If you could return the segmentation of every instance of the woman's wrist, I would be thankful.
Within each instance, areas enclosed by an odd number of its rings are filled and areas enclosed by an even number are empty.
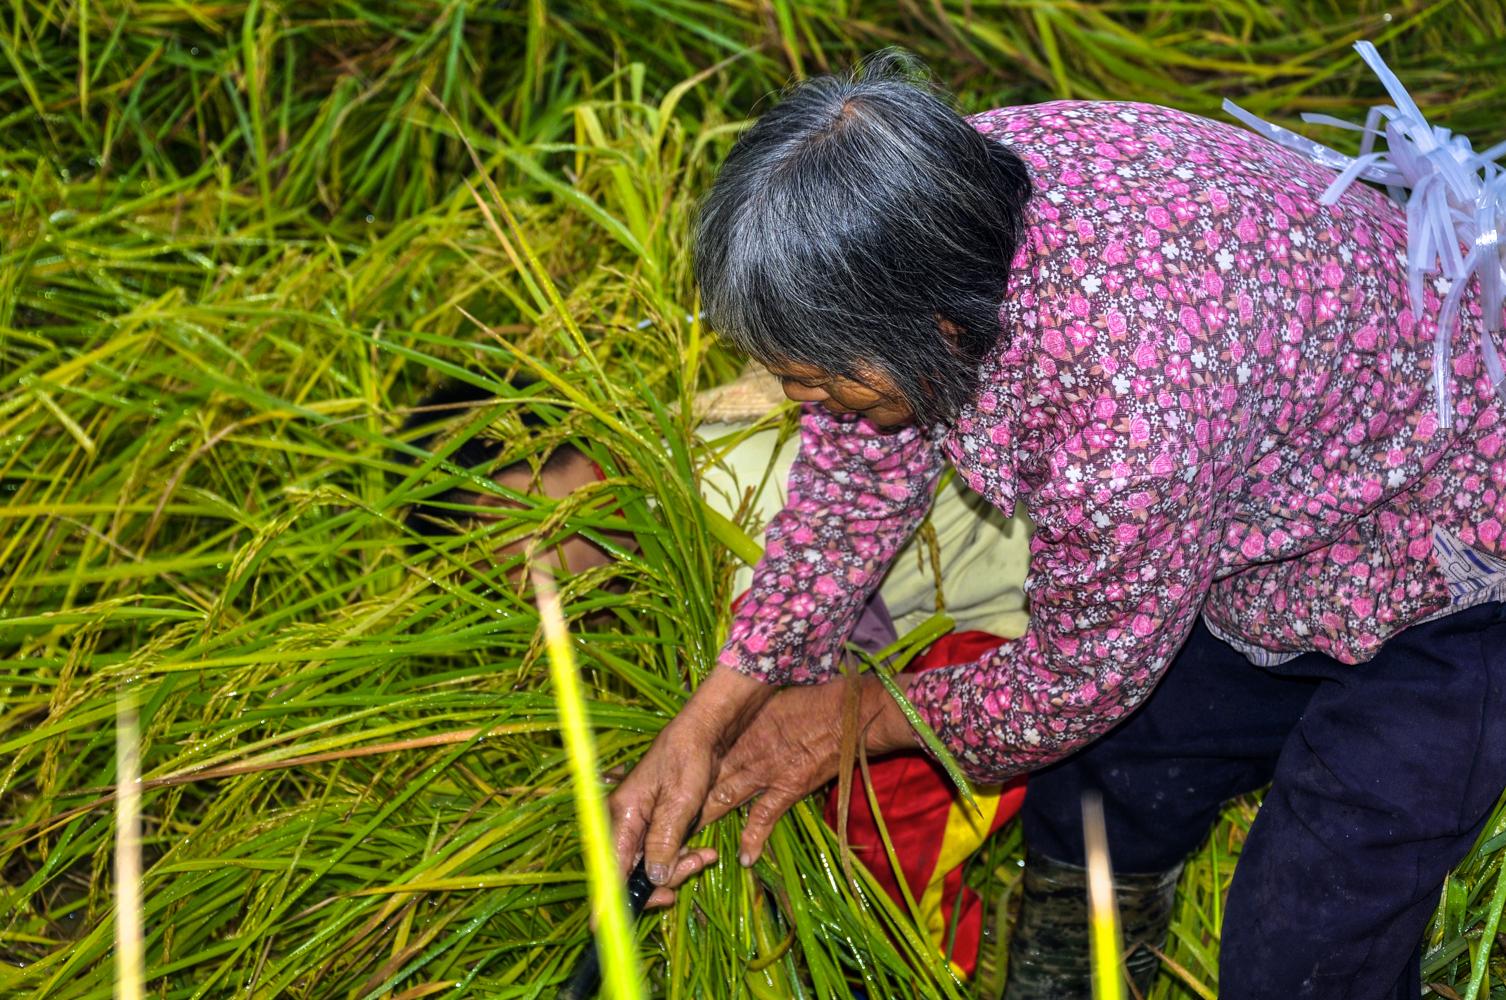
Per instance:
[[[698,686],[674,720],[676,724],[696,726],[708,734],[709,741],[718,755],[724,755],[766,703],[778,690],[776,686],[763,682],[724,665],[717,665]]]
[[[863,677],[862,708],[864,721],[865,747],[868,753],[876,755],[919,747],[921,742],[894,698],[877,677],[868,674]],[[902,674],[893,677],[897,686],[907,694],[914,675]]]

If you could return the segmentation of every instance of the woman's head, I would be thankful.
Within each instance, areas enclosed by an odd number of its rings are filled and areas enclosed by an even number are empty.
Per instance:
[[[865,409],[848,403],[880,398],[870,415],[881,424],[909,414],[924,424],[950,419],[976,392],[979,361],[997,344],[1000,308],[1031,188],[1024,164],[1011,150],[973,130],[937,93],[919,81],[916,63],[897,53],[882,53],[850,75],[818,77],[795,86],[742,135],[721,170],[699,214],[695,272],[709,321],[723,337],[793,383],[830,386],[834,409]]]

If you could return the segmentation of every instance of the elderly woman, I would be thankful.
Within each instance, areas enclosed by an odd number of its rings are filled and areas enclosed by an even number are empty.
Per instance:
[[[709,821],[751,800],[739,860],[752,863],[779,814],[836,774],[843,690],[840,642],[892,556],[922,517],[945,465],[1002,511],[1022,499],[1034,524],[1027,633],[972,662],[899,679],[911,702],[964,768],[983,781],[1034,771],[1024,812],[1033,864],[1080,862],[1079,790],[1103,793],[1116,868],[1150,875],[1172,869],[1201,841],[1226,797],[1271,783],[1234,877],[1222,930],[1220,988],[1224,999],[1337,996],[1366,1000],[1419,994],[1415,952],[1445,873],[1469,848],[1506,781],[1506,432],[1478,288],[1465,289],[1435,351],[1442,285],[1408,283],[1406,212],[1378,191],[1357,184],[1326,200],[1332,172],[1253,133],[1163,108],[1123,103],[1054,103],[958,116],[938,97],[882,65],[858,78],[821,78],[797,87],[744,134],[722,169],[700,219],[697,267],[705,307],[719,333],[783,376],[787,394],[808,404],[788,498],[717,666],[611,799],[623,864],[642,851],[651,879],[674,885],[677,851],[697,810]],[[918,737],[875,678],[861,682],[861,729],[870,754],[917,746]]]

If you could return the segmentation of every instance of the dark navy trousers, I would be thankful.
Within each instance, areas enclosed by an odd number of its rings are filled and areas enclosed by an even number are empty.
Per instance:
[[[1394,637],[1367,663],[1349,666],[1314,652],[1276,668],[1258,668],[1199,623],[1147,702],[1111,733],[1072,757],[1031,776],[1022,815],[1028,849],[1062,860],[1082,863],[1081,794],[1092,788],[1103,794],[1112,860],[1118,872],[1167,871],[1200,846],[1228,798],[1270,785],[1236,866],[1222,928],[1219,975],[1221,1000],[1386,1000],[1419,997],[1419,945],[1447,872],[1465,856],[1506,785],[1506,604],[1490,603],[1410,628]]]

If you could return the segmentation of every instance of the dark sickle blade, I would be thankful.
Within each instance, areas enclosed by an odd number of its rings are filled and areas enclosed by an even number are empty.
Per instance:
[[[556,1000],[589,1000],[596,996],[601,984],[600,954],[594,935],[578,960],[569,978],[556,995]],[[626,889],[629,917],[630,921],[635,921],[643,912],[656,886],[649,879],[641,859],[628,877]],[[700,827],[701,814],[699,809],[690,822],[686,839]]]
[[[600,957],[597,944],[594,937],[582,953],[571,976],[557,994],[557,1000],[589,1000],[596,995],[601,983]],[[648,877],[641,860],[629,877],[627,884],[628,907],[630,919],[636,920],[641,914],[655,887]]]

